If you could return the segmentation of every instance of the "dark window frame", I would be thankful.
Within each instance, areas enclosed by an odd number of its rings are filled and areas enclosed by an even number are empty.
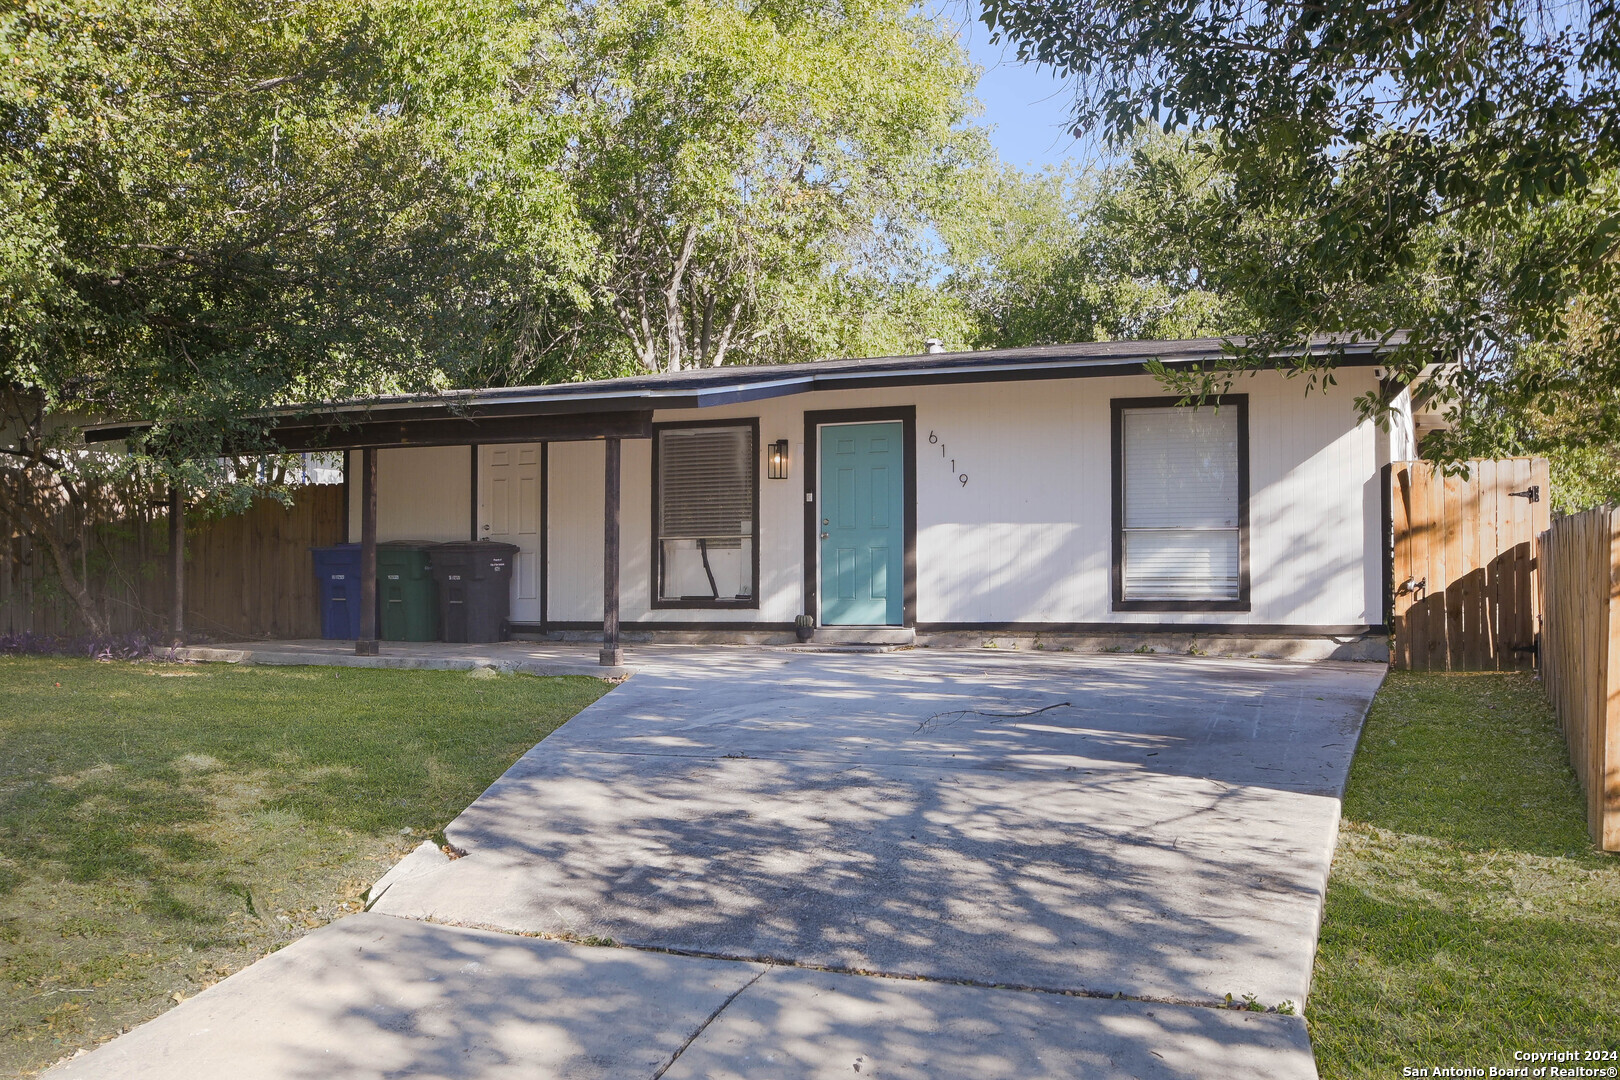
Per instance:
[[[759,416],[712,420],[653,423],[651,455],[651,513],[649,528],[652,544],[651,558],[650,605],[652,609],[713,609],[758,610],[760,606],[760,560],[762,545],[762,525],[760,521],[761,446]],[[663,539],[660,534],[661,511],[660,458],[661,435],[664,430],[695,428],[747,428],[752,441],[751,468],[752,557],[751,561],[752,595],[748,600],[691,597],[661,599],[659,586],[663,559]]]
[[[1204,404],[1236,409],[1237,420],[1239,572],[1238,597],[1234,600],[1201,600],[1127,599],[1124,593],[1123,570],[1124,527],[1123,522],[1124,477],[1123,444],[1123,414],[1126,410],[1185,407],[1179,397],[1116,398],[1111,400],[1112,536],[1111,567],[1112,589],[1112,610],[1118,612],[1186,612],[1209,611],[1246,612],[1251,610],[1250,544],[1250,456],[1248,394],[1228,394],[1210,399]]]

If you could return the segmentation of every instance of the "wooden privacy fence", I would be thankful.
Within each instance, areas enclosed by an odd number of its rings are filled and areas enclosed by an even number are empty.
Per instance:
[[[1606,850],[1620,850],[1620,510],[1606,507],[1558,519],[1540,537],[1538,558],[1542,579],[1542,679],[1566,738],[1572,763],[1586,794],[1589,826],[1594,839]]]
[[[1537,599],[1535,537],[1548,526],[1548,464],[1542,458],[1467,461],[1467,475],[1449,475],[1427,462],[1397,462],[1390,466],[1388,489],[1392,529],[1392,664],[1397,668],[1416,670],[1497,670],[1533,667],[1535,655]]]
[[[344,492],[341,485],[311,485],[299,489],[290,508],[271,500],[260,500],[246,513],[207,522],[187,538],[186,590],[187,628],[217,636],[245,638],[316,638],[321,634],[318,589],[308,548],[342,542],[344,531]]]
[[[320,629],[318,599],[308,547],[342,542],[344,531],[344,493],[342,485],[307,485],[296,490],[291,508],[271,499],[258,500],[247,512],[220,519],[192,518],[187,528],[186,615],[188,629],[214,637],[263,638],[319,637]],[[143,510],[125,520],[74,526],[85,539],[83,572],[114,633],[136,633],[165,627],[170,596],[165,513]],[[75,607],[56,583],[48,558],[28,536],[0,537],[0,632],[71,636],[86,633]]]

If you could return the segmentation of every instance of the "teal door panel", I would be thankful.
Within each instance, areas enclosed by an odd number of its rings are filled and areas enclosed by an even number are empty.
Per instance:
[[[902,425],[899,421],[867,424],[827,425],[820,428],[820,625],[902,625],[903,538]]]

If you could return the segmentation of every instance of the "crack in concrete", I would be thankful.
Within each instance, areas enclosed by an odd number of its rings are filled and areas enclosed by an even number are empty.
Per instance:
[[[1211,1009],[1218,1011],[1238,1011],[1226,1000],[1126,994],[1122,992],[943,977],[805,962],[777,956],[760,955],[744,956],[719,952],[639,943],[609,939],[612,947],[666,955],[764,965],[764,969],[723,1003],[704,1023],[705,1028],[745,990],[771,969],[785,968],[862,977],[1103,1000],[1115,1000]],[[412,921],[490,931],[518,937],[555,941],[565,944],[586,945],[587,941],[575,935],[538,931],[515,931],[492,924],[462,922],[430,917],[390,916]],[[1288,1016],[1269,1008],[1257,1015]],[[673,1057],[664,1070],[673,1065]],[[662,1070],[652,1078],[658,1080]]]
[[[765,967],[725,999],[687,1038],[675,1051],[668,1061],[653,1074],[650,1080],[660,1080],[679,1058],[734,1001],[769,971],[771,967]]]

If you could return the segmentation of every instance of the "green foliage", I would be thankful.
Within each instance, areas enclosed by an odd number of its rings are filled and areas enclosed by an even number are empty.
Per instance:
[[[447,303],[435,286],[467,275],[475,206],[436,163],[431,130],[416,122],[392,48],[408,12],[369,4],[335,2],[289,8],[248,0],[201,0],[176,8],[151,3],[108,6],[45,3],[13,10],[0,29],[5,55],[0,118],[8,133],[0,189],[10,193],[6,222],[32,220],[24,247],[6,266],[16,314],[0,329],[0,377],[41,396],[49,410],[140,411],[172,419],[158,432],[167,449],[216,450],[244,414],[280,401],[434,384],[435,359],[453,350],[477,314]]]
[[[1435,439],[1430,452],[1446,458],[1481,440],[1478,428],[1503,428],[1540,449],[1612,444],[1620,432],[1620,332],[1617,328],[1620,137],[1616,67],[1620,60],[1620,10],[1608,0],[1546,8],[1524,0],[1364,3],[1324,7],[1299,0],[1256,7],[1236,0],[1101,0],[987,0],[983,16],[993,29],[1019,42],[1019,52],[1072,76],[1077,88],[1076,125],[1125,140],[1144,122],[1210,131],[1229,187],[1205,218],[1206,227],[1225,230],[1254,331],[1249,347],[1188,385],[1195,392],[1217,390],[1238,372],[1315,333],[1338,332],[1384,338],[1403,328],[1413,333],[1392,363],[1397,378],[1410,382],[1435,360],[1459,361],[1430,384],[1452,395],[1457,437]],[[1565,420],[1550,432],[1541,420],[1560,413]],[[1372,398],[1361,404],[1374,414],[1388,402]]]
[[[265,410],[289,404],[400,391],[567,379],[735,361],[781,361],[829,352],[914,351],[928,333],[965,337],[959,305],[929,284],[928,229],[964,168],[985,152],[980,134],[964,125],[974,79],[958,44],[899,0],[832,6],[796,0],[757,6],[726,0],[429,4],[411,0],[327,0],[290,7],[257,0],[38,2],[0,14],[0,522],[37,537],[92,633],[102,619],[75,563],[85,544],[56,527],[69,504],[90,518],[158,498],[175,482],[214,511],[276,488],[250,456],[267,450]],[[132,455],[85,453],[79,436],[84,422],[117,415],[157,419]]]
[[[523,752],[607,689],[595,679],[469,678],[465,673],[104,663],[81,660],[0,658],[0,1072],[32,1070],[155,1014],[304,933],[359,906],[361,895],[398,857],[440,829]]]
[[[6,227],[0,245],[0,380],[47,413],[135,413],[163,418],[149,445],[163,463],[254,445],[256,411],[281,402],[614,371],[628,361],[649,370],[736,359],[783,360],[843,346],[887,344],[926,317],[926,230],[950,199],[951,179],[984,154],[983,137],[965,125],[974,77],[958,44],[903,3],[741,5],[731,0],[635,0],[609,5],[431,5],[402,0],[332,0],[289,8],[254,0],[86,5],[43,1],[0,16],[0,202]]]
[[[1227,180],[1214,167],[1207,143],[1145,133],[1132,141],[1129,154],[1118,164],[1090,172],[1062,169],[1032,175],[1013,168],[981,171],[975,206],[940,223],[954,265],[952,288],[976,319],[975,345],[1001,347],[1083,341],[1194,337],[1241,333],[1245,327],[1241,286],[1211,277],[1222,270],[1226,245],[1203,227]]]
[[[552,52],[565,46],[575,68],[574,85],[556,106],[577,119],[579,136],[563,165],[578,212],[593,237],[599,270],[589,282],[595,309],[578,314],[626,346],[637,369],[651,371],[734,362],[772,362],[863,346],[883,349],[895,331],[916,321],[904,311],[916,296],[904,288],[928,272],[921,255],[924,232],[945,203],[954,176],[984,150],[976,133],[959,129],[971,102],[973,77],[960,46],[900,0],[835,5],[789,0],[758,6],[727,0],[626,0],[569,10]],[[853,334],[835,325],[848,320],[862,324]]]
[[[393,0],[329,0],[290,7],[257,0],[107,3],[42,0],[0,11],[0,364],[0,523],[35,537],[93,634],[102,620],[75,561],[85,545],[59,528],[65,508],[89,520],[158,497],[171,479],[241,505],[259,470],[238,468],[227,453],[260,448],[261,409],[284,402],[445,384],[449,362],[483,338],[494,308],[474,295],[485,279],[506,280],[503,263],[489,257],[487,211],[463,170],[448,169],[450,138],[417,111],[402,45],[437,56],[436,68],[469,54],[480,23],[440,24]],[[78,437],[84,421],[121,413],[156,417],[159,427],[133,457],[85,453]],[[565,236],[531,257],[558,263],[567,255]],[[480,88],[471,75],[455,84],[464,97]]]

